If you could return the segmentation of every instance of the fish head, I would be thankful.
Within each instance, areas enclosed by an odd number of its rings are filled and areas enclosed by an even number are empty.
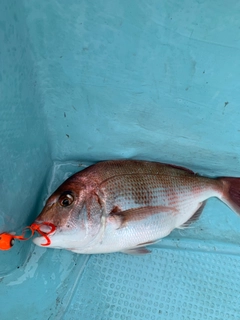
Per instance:
[[[100,221],[101,218],[99,212],[101,209],[98,202],[96,207],[95,198],[91,196],[91,190],[83,183],[79,180],[77,174],[76,174],[64,182],[48,199],[42,211],[34,222],[34,225],[38,225],[40,232],[43,236],[35,237],[32,241],[37,245],[60,249],[75,250],[86,247],[96,235],[99,229]],[[46,246],[46,234],[49,241]],[[50,227],[54,225],[54,230]]]

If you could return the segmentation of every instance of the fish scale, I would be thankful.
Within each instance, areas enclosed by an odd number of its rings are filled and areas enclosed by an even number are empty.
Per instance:
[[[171,165],[154,162],[130,160],[114,160],[99,163],[89,167],[67,179],[51,196],[35,222],[36,224],[51,223],[56,227],[55,233],[49,236],[51,242],[48,247],[57,248],[62,248],[79,253],[105,253],[119,251],[130,253],[145,253],[149,252],[143,246],[150,244],[168,235],[174,228],[178,228],[184,225],[192,219],[199,216],[205,202],[209,197],[217,197],[230,207],[234,212],[240,213],[240,178],[219,178],[215,179],[199,176],[187,169]],[[38,245],[42,245],[42,238],[38,237],[33,240]]]

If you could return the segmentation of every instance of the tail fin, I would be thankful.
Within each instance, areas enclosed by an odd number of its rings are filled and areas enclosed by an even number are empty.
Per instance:
[[[240,178],[236,178],[224,177],[223,178],[219,178],[220,181],[222,181],[224,187],[223,192],[222,201],[227,205],[234,211],[239,214],[240,214]]]

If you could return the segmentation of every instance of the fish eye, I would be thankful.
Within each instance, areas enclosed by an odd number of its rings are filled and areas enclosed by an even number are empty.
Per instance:
[[[67,207],[71,205],[73,203],[74,199],[73,195],[69,192],[62,194],[59,199],[59,204],[63,207]]]

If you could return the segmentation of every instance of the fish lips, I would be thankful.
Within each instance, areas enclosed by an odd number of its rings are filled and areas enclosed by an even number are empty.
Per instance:
[[[56,228],[53,224],[49,223],[36,221],[32,226],[33,226],[33,230],[39,233],[42,236],[38,236],[33,239],[33,241],[36,245],[41,246],[50,246],[51,244],[51,236],[53,236],[56,232]]]
[[[49,247],[51,246],[51,241],[50,243],[50,244],[47,244],[45,237],[41,236],[36,236],[38,237],[33,238],[33,243],[41,247],[47,246],[45,247]],[[49,236],[50,242],[51,240],[51,239]]]

